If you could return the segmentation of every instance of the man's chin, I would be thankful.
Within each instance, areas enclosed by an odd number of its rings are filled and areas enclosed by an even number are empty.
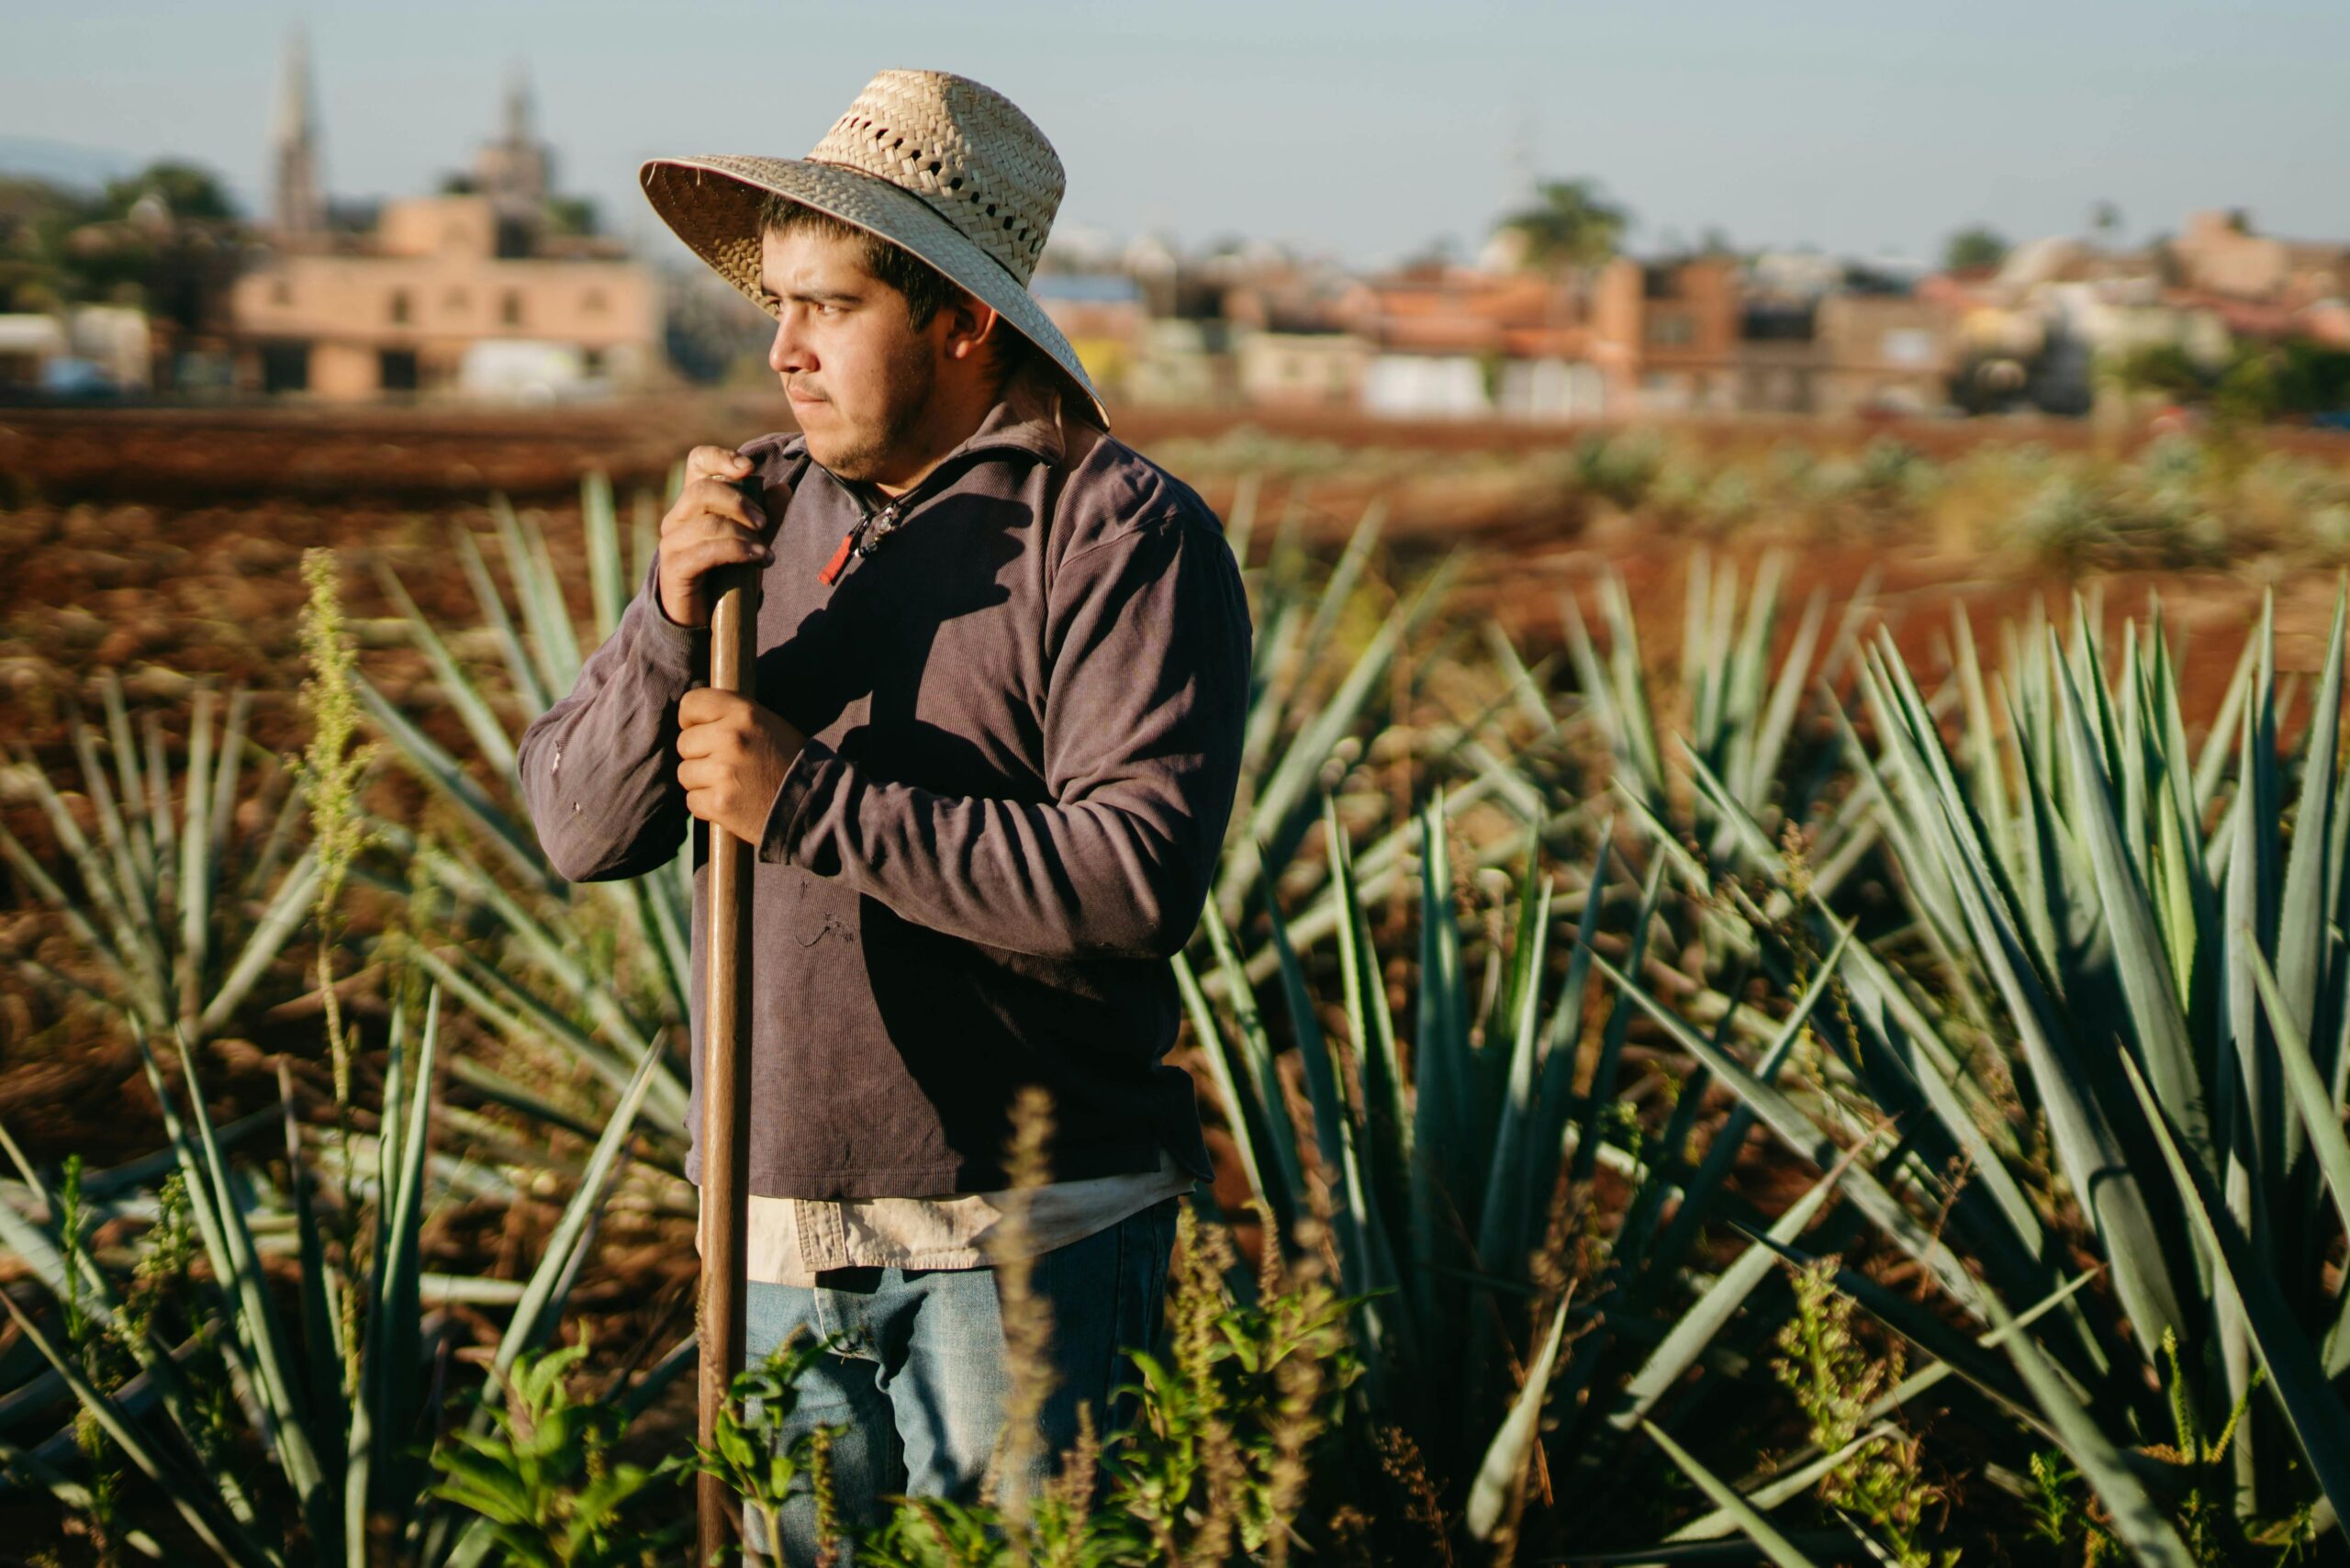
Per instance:
[[[854,480],[865,480],[869,464],[867,454],[829,432],[822,434],[803,428],[807,452],[813,461],[838,477]]]

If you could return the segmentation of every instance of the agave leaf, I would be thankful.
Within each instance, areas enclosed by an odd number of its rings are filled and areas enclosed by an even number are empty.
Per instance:
[[[1489,1540],[1499,1524],[1512,1491],[1517,1486],[1536,1439],[1540,1414],[1562,1339],[1570,1302],[1562,1299],[1552,1319],[1551,1327],[1504,1422],[1486,1450],[1473,1482],[1465,1514],[1465,1525],[1474,1540]]]
[[[419,1401],[414,1374],[421,1361],[421,1226],[441,1005],[440,989],[430,991],[415,1065],[405,1104],[387,1089],[383,1120],[397,1159],[396,1180],[389,1184],[379,1229],[379,1267],[370,1281],[366,1396],[354,1410],[352,1461],[345,1481],[351,1551],[360,1552],[364,1540],[364,1513],[371,1491],[380,1503],[394,1503],[417,1467],[413,1458],[395,1451],[381,1476],[374,1473],[374,1453],[365,1439],[379,1432],[390,1442],[410,1431]],[[404,1131],[397,1124],[403,1112],[408,1119]]]
[[[516,598],[521,609],[532,653],[547,690],[566,692],[576,685],[581,659],[568,609],[535,514],[525,520],[499,496],[493,512]]]
[[[281,1113],[297,1229],[305,1405],[315,1415],[320,1439],[347,1430],[338,1332],[341,1316],[332,1310],[325,1254],[309,1195],[310,1162],[305,1159],[299,1123],[294,1110],[290,1070],[282,1056],[277,1062]]]
[[[1745,1249],[1673,1325],[1626,1385],[1620,1404],[1606,1417],[1611,1426],[1627,1432],[1645,1418],[1738,1312],[1752,1292],[1770,1273],[1778,1257],[1771,1248],[1759,1243]],[[1858,1146],[1846,1153],[1770,1227],[1769,1237],[1782,1244],[1792,1244],[1822,1211],[1841,1177],[1865,1146]]]
[[[492,772],[502,778],[515,774],[517,761],[513,739],[474,678],[467,674],[388,565],[378,561],[375,574],[379,586],[406,622],[410,639],[426,658],[434,674],[442,697],[454,708],[476,748]]]
[[[2231,754],[2234,751],[2241,713],[2253,689],[2258,646],[2256,638],[2247,637],[2194,770],[2192,778],[2195,815],[2200,819],[2216,797]]]
[[[1825,1170],[1833,1166],[1841,1151],[1786,1098],[1686,1024],[1675,1012],[1646,995],[1633,980],[1600,956],[1593,961],[1681,1045],[1756,1112],[1757,1118],[1793,1150]],[[1843,1180],[1852,1201],[1882,1232],[1924,1266],[1959,1304],[1970,1305],[1982,1294],[1964,1266],[1946,1246],[1909,1215],[1887,1191],[1865,1171],[1852,1170]],[[1811,992],[1811,1006],[1827,991],[1823,982]],[[1820,980],[1833,972],[1831,966],[1822,963]]]
[[[1257,1155],[1255,1136],[1230,1063],[1226,1040],[1185,956],[1177,952],[1169,961],[1202,1058],[1205,1060],[1244,1172],[1255,1198],[1270,1206],[1272,1201]]]
[[[164,1002],[166,978],[151,958],[149,946],[134,928],[134,914],[116,879],[118,873],[100,857],[44,772],[20,751],[18,775],[28,784],[59,844],[66,850],[91,903],[104,923],[111,940],[94,946],[125,980],[138,1015],[153,1025],[169,1012]],[[95,769],[95,760],[85,756],[82,762],[85,771]],[[91,788],[105,789],[102,774]]]
[[[600,469],[592,469],[581,478],[582,525],[589,570],[593,627],[599,643],[609,636],[620,620],[626,596],[622,581],[618,516],[610,477]]]
[[[198,1015],[198,1028],[207,1035],[223,1026],[274,960],[314,904],[325,871],[315,847],[308,848],[278,887],[262,918],[253,926],[241,951],[224,977],[219,990]]]
[[[1476,1257],[1480,1268],[1497,1271],[1516,1261],[1520,1221],[1509,1199],[1521,1170],[1529,1163],[1525,1140],[1533,1116],[1537,1047],[1540,1034],[1540,986],[1551,899],[1551,880],[1546,877],[1536,898],[1520,897],[1521,921],[1515,949],[1507,1018],[1510,1042],[1505,1082],[1489,1141],[1493,1153],[1483,1185]]]
[[[2015,921],[2015,893],[1988,854],[1916,691],[1888,644],[1873,662],[1871,703],[1887,720],[1883,728],[1906,791],[1950,874],[1977,955],[2002,995],[2045,1111],[2061,1164],[2076,1191],[2085,1195],[2115,1271],[2116,1285],[2132,1319],[2158,1342],[2163,1325],[2185,1332],[2182,1299],[2166,1262],[2173,1250],[2100,1103],[2087,1091],[2096,1076],[2073,1036],[2069,1018],[2034,959]],[[1972,1287],[1954,1287],[1963,1301]]]
[[[1583,1014],[1594,939],[1601,920],[1611,866],[1614,822],[1611,817],[1600,829],[1593,868],[1585,882],[1584,902],[1547,1035],[1539,1083],[1535,1092],[1527,1147],[1531,1152],[1516,1172],[1519,1186],[1515,1201],[1520,1219],[1519,1246],[1524,1246],[1532,1208],[1554,1181],[1561,1143],[1573,1111],[1573,1076],[1582,1044]],[[1588,1125],[1582,1137],[1590,1137]]]
[[[2209,1170],[2214,1169],[2209,1114],[2205,1107],[2193,1043],[2188,1037],[2184,1009],[2148,899],[2106,790],[2099,786],[2094,744],[2082,717],[2080,696],[2060,669],[2059,694],[2071,766],[2073,820],[2089,850],[2121,984],[2131,1008],[2131,1029],[2149,1078],[2159,1090],[2188,1148]]]
[[[1317,668],[1331,636],[1383,527],[1388,509],[1383,498],[1375,497],[1369,502],[1334,566],[1316,602],[1314,615],[1306,629],[1299,653],[1302,667]]]
[[[526,724],[550,707],[553,698],[537,663],[526,649],[509,614],[505,599],[490,574],[475,534],[468,527],[453,529],[458,554],[487,624],[498,641],[512,687],[522,709]],[[494,498],[494,511],[504,505],[502,498]]]
[[[2277,958],[2273,976],[2278,996],[2289,1009],[2292,1024],[2303,1041],[2331,1036],[2332,1013],[2320,1007],[2325,945],[2329,942],[2327,853],[2333,838],[2332,817],[2338,811],[2336,778],[2341,713],[2344,620],[2350,602],[2338,589],[2327,645],[2321,692],[2305,741],[2306,761],[2276,927]],[[2301,1122],[2289,1116],[2282,1121],[2282,1169],[2299,1165],[2302,1141]],[[2191,1139],[2195,1130],[2191,1123],[2181,1128]]]
[[[1780,1568],[1813,1568],[1812,1562],[1749,1503],[1651,1421],[1642,1420],[1641,1428],[1699,1487]]]
[[[173,1466],[168,1468],[115,1403],[88,1382],[70,1358],[57,1349],[7,1294],[0,1291],[0,1302],[21,1332],[66,1383],[84,1408],[148,1479],[155,1484],[187,1526],[225,1562],[281,1567],[281,1560],[230,1520],[218,1531],[214,1521],[196,1503],[197,1483]]]
[[[543,1327],[551,1327],[561,1310],[569,1278],[575,1272],[582,1233],[602,1204],[607,1179],[632,1131],[652,1078],[658,1053],[647,1053],[615,1109],[589,1160],[587,1171],[549,1238],[546,1249],[500,1341],[493,1364],[499,1372],[510,1369],[517,1354],[538,1344]]]
[[[1251,886],[1281,871],[1291,836],[1291,822],[1333,747],[1358,718],[1403,642],[1441,601],[1460,565],[1459,551],[1446,556],[1378,631],[1328,700],[1302,727],[1251,804],[1239,854],[1228,858],[1215,895],[1225,909],[1235,909]],[[1263,852],[1268,845],[1277,853],[1270,858]]]
[[[1889,1438],[1899,1439],[1901,1430],[1886,1422],[1872,1426],[1841,1448],[1778,1475],[1746,1493],[1742,1500],[1750,1511],[1763,1514],[1808,1491],[1860,1451]],[[1718,1506],[1664,1537],[1666,1543],[1716,1540],[1740,1529],[1738,1517],[1726,1507]]]
[[[1382,1226],[1392,1233],[1408,1215],[1411,1121],[1405,1104],[1404,1076],[1386,989],[1356,879],[1348,836],[1337,816],[1335,798],[1326,793],[1324,800],[1326,838],[1332,878],[1330,898],[1344,913],[1335,924],[1346,1014],[1357,1058],[1368,1178]]]
[[[2344,1136],[2338,1106],[2320,1076],[2278,981],[2256,948],[2248,954],[2271,1027],[2275,1031],[2283,1078],[2300,1114],[2339,1222],[2350,1227],[2350,1139]]]
[[[1336,1204],[1342,1292],[1350,1296],[1392,1286],[1398,1276],[1371,1204],[1357,1154],[1355,1130],[1304,973],[1287,942],[1281,911],[1267,899],[1270,936],[1281,958],[1282,990],[1314,1114],[1317,1158],[1334,1178],[1333,1186],[1343,1200]],[[1358,1311],[1366,1330],[1366,1366],[1376,1384],[1387,1349],[1385,1316],[1375,1302],[1365,1302]]]
[[[370,714],[419,776],[453,801],[487,833],[527,884],[553,890],[555,882],[546,867],[534,833],[527,832],[487,794],[460,764],[387,700],[363,675],[355,678],[358,691]]]
[[[1423,854],[1420,881],[1420,977],[1414,1058],[1416,1096],[1411,1140],[1411,1236],[1419,1321],[1432,1326],[1441,1322],[1438,1268],[1458,1262],[1449,1212],[1462,1192],[1456,1171],[1467,1150],[1470,1081],[1463,976],[1440,786],[1421,812]]]
[[[1704,1159],[1685,1182],[1683,1201],[1655,1245],[1655,1258],[1662,1270],[1677,1270],[1726,1184],[1756,1116],[1753,1107],[1742,1102],[1733,1107],[1710,1142]],[[1849,929],[1840,930],[1833,946],[1810,977],[1787,1018],[1778,1025],[1759,1058],[1754,1073],[1757,1081],[1772,1086],[1800,1037],[1811,1026],[1821,1001],[1849,952],[1856,950]],[[1849,1153],[1829,1170],[1841,1170],[1851,1161]],[[1628,1011],[1628,1000],[1619,996],[1617,1005]],[[1726,1032],[1731,1014],[1726,1011],[1721,1023]],[[1693,1083],[1683,1094],[1703,1087]]]
[[[2210,1177],[2187,1159],[2166,1113],[2133,1061],[2125,1057],[2122,1064],[2182,1196],[2187,1217],[2220,1262],[2220,1279],[2243,1307],[2252,1339],[2273,1389],[2315,1478],[2338,1513],[2350,1494],[2350,1413],[2331,1387],[2316,1353],[2272,1278],[2229,1213]]]
[[[1294,1126],[1251,987],[1241,974],[1238,958],[1213,900],[1203,905],[1203,919],[1214,957],[1225,980],[1225,998],[1256,1092],[1258,1107],[1281,1179],[1273,1195],[1277,1220],[1285,1237],[1293,1234],[1295,1215],[1306,1210],[1306,1191]]]
[[[2113,1528],[2139,1561],[2166,1568],[2190,1568],[2196,1560],[2177,1535],[2166,1510],[2147,1493],[2121,1449],[2103,1433],[2074,1392],[2064,1383],[2030,1335],[2017,1331],[2016,1320],[1992,1292],[1984,1292],[1981,1302],[1993,1323],[2006,1336],[1999,1341],[2053,1427],[2058,1442],[2108,1510]],[[2124,1058],[2125,1070],[2137,1081],[2136,1067]]]
[[[1797,1465],[1749,1493],[1749,1502],[1767,1511],[1806,1491],[1822,1476],[1880,1436],[1898,1429],[1879,1425],[1841,1449],[1799,1463],[1804,1450],[1781,1458],[1777,1463]],[[1876,1422],[1910,1405],[1941,1382],[1962,1370],[1946,1361],[1938,1360],[1908,1375],[1863,1410],[1863,1420]],[[2080,1289],[2097,1277],[2097,1271],[2085,1271],[2015,1318],[2016,1329],[1996,1329],[1975,1339],[1976,1347],[1994,1348],[2011,1332],[2020,1332],[2046,1314],[2068,1303]],[[1719,1538],[1737,1529],[1729,1515],[1718,1509],[1678,1529],[1665,1540],[1674,1541]],[[2043,1430],[2033,1412],[2022,1411],[2028,1424]],[[2007,1394],[1986,1388],[1997,1401],[2007,1403]],[[1800,1266],[1800,1256],[1790,1251],[1781,1254]]]
[[[210,834],[209,807],[211,792],[214,691],[207,685],[196,690],[190,719],[188,761],[184,781],[185,830],[180,837],[179,910],[181,926],[178,983],[182,1023],[192,1024],[209,963],[210,902],[215,875],[215,841]]]
[[[80,902],[69,897],[15,834],[0,823],[0,855],[41,901],[59,914],[84,950],[100,962],[126,990],[136,983],[117,955],[111,944],[101,938]],[[82,987],[84,992],[118,1007],[121,1000]]]
[[[189,1175],[207,1183],[232,1274],[230,1280],[265,1394],[275,1405],[279,1460],[298,1498],[306,1523],[327,1557],[341,1555],[334,1548],[341,1519],[326,1491],[326,1474],[320,1456],[319,1413],[309,1406],[294,1382],[295,1353],[283,1331],[232,1173],[218,1142],[196,1071],[192,1043],[182,1036],[177,1042],[181,1069],[187,1084],[189,1110],[202,1156],[202,1170]],[[140,1047],[151,1065],[151,1079],[159,1077],[143,1037]]]

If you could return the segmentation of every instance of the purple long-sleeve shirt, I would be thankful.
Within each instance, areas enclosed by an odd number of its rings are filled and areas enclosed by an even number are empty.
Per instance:
[[[755,865],[750,1187],[760,1195],[824,1198],[920,1195],[1000,1188],[1011,1098],[1023,1083],[1043,1083],[1058,1106],[1052,1174],[1069,1178],[1151,1170],[1163,1145],[1200,1177],[1210,1174],[1189,1076],[1162,1059],[1177,1034],[1179,1003],[1167,959],[1189,940],[1208,891],[1234,799],[1249,683],[1251,629],[1240,572],[1216,517],[1194,491],[1093,424],[1033,373],[1017,377],[982,424],[910,498],[898,525],[825,585],[820,573],[863,513],[849,488],[807,458],[802,438],[773,434],[744,444],[779,521],[762,580],[755,699],[808,737],[772,802]],[[517,762],[526,801],[554,868],[577,880],[641,875],[676,855],[692,826],[676,775],[677,702],[707,674],[707,633],[670,622],[657,601],[657,565],[610,640],[586,662],[576,687],[524,733]],[[687,1174],[698,1182],[706,899],[695,899],[692,1005],[694,1076]],[[706,875],[703,834],[694,833],[698,891]]]

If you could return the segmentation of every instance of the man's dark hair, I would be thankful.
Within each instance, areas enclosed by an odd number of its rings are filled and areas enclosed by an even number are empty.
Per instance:
[[[902,247],[870,231],[778,193],[769,192],[763,197],[756,217],[758,231],[784,234],[805,229],[824,238],[860,245],[864,267],[878,281],[898,291],[905,299],[910,327],[918,331],[928,327],[939,308],[969,293],[926,262]],[[1006,320],[1001,319],[991,337],[993,344],[991,364],[999,391],[1026,361],[1029,352],[1026,339]]]

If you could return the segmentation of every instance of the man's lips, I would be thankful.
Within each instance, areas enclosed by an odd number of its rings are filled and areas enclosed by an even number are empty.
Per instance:
[[[828,400],[822,398],[807,395],[795,386],[787,386],[787,397],[792,403],[804,405],[817,403]]]

